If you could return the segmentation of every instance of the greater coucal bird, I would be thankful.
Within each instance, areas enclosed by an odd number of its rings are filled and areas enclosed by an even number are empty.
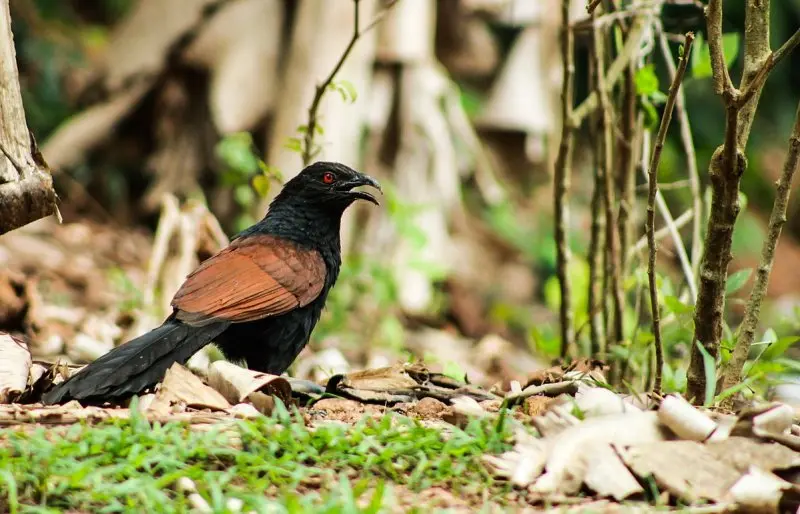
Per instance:
[[[226,248],[204,261],[186,279],[172,300],[173,312],[161,326],[112,350],[45,394],[42,401],[47,404],[61,403],[73,399],[94,401],[130,396],[158,383],[174,362],[185,363],[195,352],[214,341],[228,360],[245,361],[250,369],[278,375],[286,370],[306,344],[320,316],[329,291],[336,281],[341,266],[340,223],[344,210],[359,198],[379,205],[374,196],[354,188],[366,185],[381,189],[377,181],[342,164],[331,162],[315,162],[289,181],[271,203],[264,219],[237,235]]]

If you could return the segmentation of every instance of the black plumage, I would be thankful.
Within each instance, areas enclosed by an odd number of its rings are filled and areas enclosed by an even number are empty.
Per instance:
[[[197,351],[211,342],[216,343],[228,360],[245,361],[250,369],[276,374],[284,372],[307,343],[320,316],[329,292],[336,282],[341,264],[340,227],[342,214],[355,201],[361,199],[377,204],[374,196],[354,188],[365,185],[381,188],[375,180],[340,163],[318,162],[309,166],[287,183],[271,204],[265,218],[235,237],[227,247],[205,261],[189,275],[172,300],[173,312],[161,326],[112,350],[45,394],[43,400],[47,405],[75,399],[96,402],[138,394],[159,382],[174,362],[184,363]]]

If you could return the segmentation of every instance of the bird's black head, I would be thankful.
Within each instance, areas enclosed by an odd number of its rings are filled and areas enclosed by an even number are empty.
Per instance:
[[[371,186],[381,191],[379,183],[372,177],[358,172],[343,164],[333,162],[319,161],[308,166],[285,184],[276,201],[280,198],[292,198],[305,201],[311,204],[343,211],[356,200],[365,200],[378,205],[377,199],[370,193],[355,189],[361,186]]]

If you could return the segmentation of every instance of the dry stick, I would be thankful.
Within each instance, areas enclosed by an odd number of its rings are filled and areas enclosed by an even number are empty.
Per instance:
[[[609,277],[609,284],[613,309],[613,326],[608,338],[608,344],[619,344],[623,337],[623,315],[624,299],[620,276],[621,269],[620,246],[620,235],[617,228],[616,213],[614,206],[613,167],[613,133],[611,105],[608,96],[608,89],[606,83],[604,31],[598,27],[594,29],[592,55],[595,69],[596,85],[600,108],[603,156],[601,162],[603,178],[603,189],[606,225],[606,243],[608,251],[608,265],[606,272]]]
[[[360,25],[359,6],[360,0],[352,0],[354,5],[354,27],[352,36],[347,46],[332,70],[325,80],[317,85],[313,99],[308,111],[308,121],[304,138],[304,144],[302,156],[304,166],[309,165],[318,152],[314,147],[314,139],[318,122],[318,111],[322,99],[359,39],[376,25],[399,0],[391,0],[378,15],[365,27],[361,29]]]
[[[594,146],[594,184],[591,202],[591,215],[590,240],[588,254],[589,272],[588,300],[590,320],[590,341],[593,355],[600,359],[604,358],[606,349],[603,311],[599,306],[606,303],[603,294],[601,278],[603,260],[601,252],[601,238],[604,231],[605,222],[603,206],[603,175],[600,156],[602,149],[596,130],[596,123],[593,116],[590,136],[595,141],[599,142]],[[592,69],[590,76],[595,73]]]
[[[789,139],[789,147],[782,174],[778,182],[776,195],[768,226],[768,235],[762,247],[762,253],[754,285],[749,298],[736,346],[723,374],[723,391],[739,383],[743,378],[742,371],[754,339],[760,315],[761,305],[766,294],[771,270],[774,262],[775,252],[783,226],[787,221],[787,210],[792,180],[800,162],[800,104],[798,104],[794,126]],[[729,396],[731,402],[734,396]]]
[[[649,250],[648,273],[656,361],[655,378],[653,390],[656,394],[661,394],[662,376],[664,360],[660,329],[660,312],[655,268],[656,264],[657,248],[655,236],[655,205],[658,186],[657,179],[661,156],[676,100],[686,68],[694,39],[694,34],[690,32],[686,34],[684,49],[675,76],[672,81],[652,154],[648,175],[649,185],[647,209],[647,233]]]
[[[648,241],[647,234],[638,240],[628,251],[625,257],[626,263],[628,263],[648,246]],[[679,230],[685,226],[694,216],[693,210],[689,209],[674,220],[674,228]],[[669,226],[659,228],[655,233],[655,238],[657,242],[672,234]],[[659,185],[659,189],[663,188]]]
[[[702,205],[702,196],[700,180],[690,121],[687,110],[684,92],[681,87],[676,98],[676,105],[680,130],[680,134],[685,154],[692,202],[692,209],[697,215],[693,217],[692,224],[691,253],[691,267],[693,275],[696,279],[702,253],[701,239]],[[675,81],[676,67],[671,54],[668,41],[661,27],[659,25],[659,39],[661,50],[669,72],[671,80]]]
[[[632,211],[635,200],[635,180],[637,163],[636,152],[638,148],[638,139],[643,128],[643,115],[637,113],[637,101],[635,81],[635,69],[633,64],[626,69],[622,110],[622,122],[621,137],[618,143],[619,153],[619,167],[618,171],[620,198],[618,217],[618,229],[620,236],[620,254],[624,256],[632,243],[633,235],[633,222]],[[627,268],[623,264],[623,270]]]
[[[637,16],[634,20],[624,45],[620,53],[608,68],[606,75],[605,86],[605,91],[607,95],[622,76],[629,64],[636,56],[639,49],[642,36],[647,25],[646,20],[647,16]],[[597,108],[599,104],[599,99],[597,91],[593,91],[572,111],[569,119],[573,128],[579,127],[586,116]]]
[[[560,356],[564,358],[574,343],[573,316],[571,310],[571,291],[568,273],[568,267],[571,256],[567,240],[567,229],[569,225],[569,212],[566,201],[570,188],[570,176],[573,148],[573,129],[571,125],[574,83],[574,35],[570,26],[570,0],[562,0],[562,25],[561,42],[563,73],[562,108],[562,128],[561,139],[555,165],[554,175],[555,237],[557,254],[556,269],[560,287],[561,297],[560,313],[561,343]]]

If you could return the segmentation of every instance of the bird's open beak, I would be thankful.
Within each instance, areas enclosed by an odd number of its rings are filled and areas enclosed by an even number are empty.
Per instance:
[[[340,187],[343,190],[349,191],[350,195],[356,198],[368,201],[377,205],[379,205],[378,200],[371,194],[367,192],[359,190],[354,190],[354,188],[365,186],[370,186],[382,193],[381,187],[378,181],[368,175],[360,174],[356,178],[342,183]]]

